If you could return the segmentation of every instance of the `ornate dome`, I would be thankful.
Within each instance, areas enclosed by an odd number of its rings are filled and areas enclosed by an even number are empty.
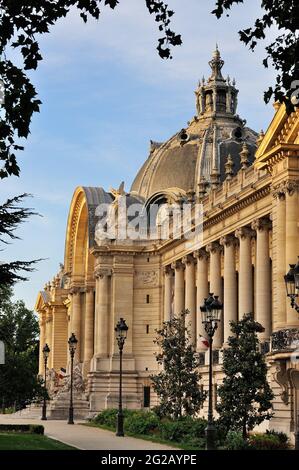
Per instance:
[[[231,81],[229,77],[224,79],[221,71],[224,64],[217,47],[209,64],[212,70],[211,75],[207,81],[203,78],[199,83],[195,92],[197,113],[188,124],[187,128],[181,130],[163,144],[151,141],[149,157],[139,171],[131,187],[131,192],[147,198],[156,192],[169,188],[177,188],[198,193],[201,183],[207,186],[224,180],[226,174],[232,175],[240,169],[241,165],[245,167],[253,161],[256,148],[257,133],[246,126],[246,121],[241,119],[236,113],[238,91],[235,87],[235,80]]]

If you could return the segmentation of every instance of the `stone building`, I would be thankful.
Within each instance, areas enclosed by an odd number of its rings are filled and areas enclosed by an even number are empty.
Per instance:
[[[79,340],[76,357],[85,378],[90,413],[116,406],[118,398],[118,350],[114,335],[114,327],[120,317],[124,317],[129,327],[124,353],[124,405],[131,408],[146,407],[156,403],[149,377],[157,368],[155,357],[155,330],[172,315],[186,308],[190,311],[190,328],[192,339],[202,360],[201,372],[207,388],[207,355],[200,339],[204,334],[199,309],[209,291],[218,294],[224,305],[222,320],[215,337],[214,370],[214,393],[217,400],[217,386],[221,381],[222,348],[230,334],[229,321],[242,317],[244,313],[252,312],[265,329],[260,335],[261,346],[269,363],[269,379],[275,393],[273,418],[269,426],[292,434],[299,422],[299,367],[295,352],[299,344],[299,314],[292,308],[286,295],[283,276],[299,254],[299,213],[298,209],[299,171],[299,111],[287,114],[284,105],[275,104],[275,115],[265,134],[255,134],[237,114],[237,91],[235,81],[222,76],[223,61],[217,48],[210,62],[211,76],[200,81],[196,90],[196,114],[186,126],[164,143],[151,142],[149,156],[138,173],[128,193],[122,184],[119,189],[104,190],[100,187],[78,187],[73,194],[67,225],[64,266],[39,294],[36,305],[40,320],[40,344],[48,343],[51,349],[49,367],[58,370],[68,364],[67,339],[73,331]],[[96,233],[100,218],[98,207],[108,207],[108,216],[119,212],[121,203],[128,209],[140,203],[144,209],[145,220],[151,207],[158,207],[154,224],[156,237],[101,237]],[[186,204],[191,207],[188,220],[196,227],[195,208],[199,205],[202,209],[201,230],[193,237],[174,237],[174,207],[182,208]],[[160,231],[166,218],[170,224],[170,236],[162,237]],[[39,372],[43,372],[42,351]]]

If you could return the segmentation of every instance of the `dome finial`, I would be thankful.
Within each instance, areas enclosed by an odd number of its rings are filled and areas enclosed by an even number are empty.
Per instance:
[[[209,61],[209,64],[212,70],[212,74],[209,80],[219,80],[224,81],[221,71],[222,68],[224,64],[224,62],[221,58],[217,42],[216,44],[216,49],[213,53],[213,55],[211,61]]]

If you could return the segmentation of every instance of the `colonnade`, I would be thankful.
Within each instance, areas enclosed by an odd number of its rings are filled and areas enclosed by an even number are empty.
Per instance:
[[[265,330],[260,336],[260,341],[268,341],[271,333],[271,268],[269,238],[271,223],[269,219],[264,217],[254,220],[250,225],[239,228],[232,233],[218,239],[172,263],[164,267],[164,319],[169,320],[173,314],[177,314],[184,309],[188,309],[190,313],[189,322],[192,341],[200,351],[200,336],[205,335],[201,320],[200,307],[210,291],[218,296],[223,303],[223,312],[222,319],[214,339],[214,348],[221,348],[231,334],[229,322],[243,317],[245,313],[253,312],[256,320],[262,324]],[[252,250],[255,245],[255,254]],[[251,243],[254,237],[255,243]]]

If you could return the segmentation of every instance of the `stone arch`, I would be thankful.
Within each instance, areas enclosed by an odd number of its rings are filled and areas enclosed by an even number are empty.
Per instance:
[[[94,259],[90,249],[94,246],[94,231],[96,222],[95,215],[95,211],[98,205],[103,202],[108,203],[112,201],[112,197],[101,188],[79,187],[75,191],[72,200],[69,212],[66,233],[65,250],[64,267],[65,271],[70,279],[72,284],[80,284],[93,279]]]

